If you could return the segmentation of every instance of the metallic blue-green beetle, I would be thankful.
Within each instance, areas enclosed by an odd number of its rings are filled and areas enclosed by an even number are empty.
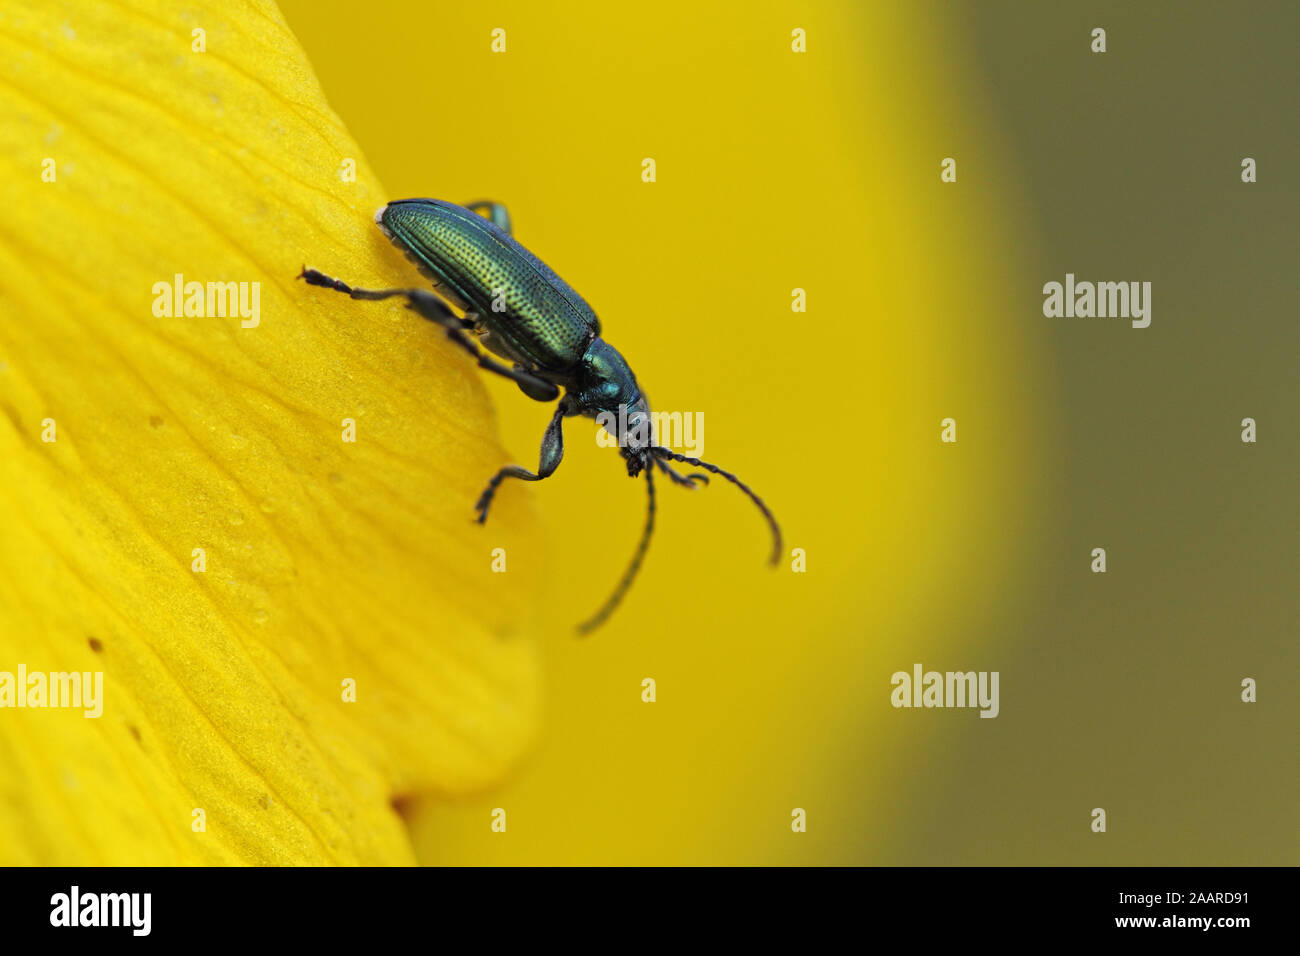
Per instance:
[[[600,625],[618,605],[640,567],[654,527],[655,503],[653,472],[656,466],[677,484],[692,488],[706,476],[678,474],[666,461],[682,462],[721,476],[740,488],[759,507],[773,534],[772,564],[776,565],[781,549],[780,529],[765,503],[734,475],[714,465],[655,444],[648,402],[622,355],[601,338],[601,323],[590,306],[559,276],[512,237],[509,215],[501,204],[484,201],[461,206],[434,199],[410,199],[389,203],[375,214],[380,230],[431,280],[438,297],[423,289],[360,290],[305,266],[300,276],[312,285],[333,289],[364,301],[404,296],[410,309],[445,328],[449,337],[473,356],[481,367],[514,381],[530,399],[560,402],[543,436],[538,473],[511,464],[493,476],[477,502],[478,522],[484,522],[498,486],[507,476],[535,482],[551,476],[563,457],[562,419],[576,414],[618,423],[616,437],[630,476],[646,475],[649,511],[641,541],[623,578],[605,604],[578,629],[585,633]],[[489,351],[511,363],[508,367],[482,351],[468,333],[473,333]],[[447,302],[465,314],[457,317]]]

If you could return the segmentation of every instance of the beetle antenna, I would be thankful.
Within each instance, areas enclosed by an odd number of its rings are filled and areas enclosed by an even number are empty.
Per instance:
[[[615,590],[599,611],[587,620],[578,625],[578,630],[581,635],[589,634],[603,623],[618,606],[635,578],[647,551],[654,526],[656,507],[655,491],[653,479],[653,468],[647,467],[644,471],[647,483],[648,503],[646,523],[641,540],[632,560]]]
[[[652,462],[658,467],[675,483],[692,489],[697,488],[696,481],[707,485],[709,481],[708,476],[698,473],[693,473],[689,475],[682,475],[675,470],[660,457],[653,457]]]
[[[661,446],[653,446],[648,450],[659,459],[667,458],[696,467],[702,468],[714,474],[720,475],[735,485],[750,498],[767,520],[773,535],[773,551],[769,562],[774,566],[778,563],[782,550],[782,537],[780,529],[773,515],[764,502],[744,483],[735,475],[707,462],[679,454]]]

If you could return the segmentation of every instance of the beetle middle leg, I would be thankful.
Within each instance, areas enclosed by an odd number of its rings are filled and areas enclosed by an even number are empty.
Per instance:
[[[509,476],[528,481],[540,481],[550,476],[558,467],[563,457],[562,419],[572,412],[566,400],[561,400],[544,434],[541,447],[538,473],[531,472],[521,467],[512,465],[500,469],[491,479],[475,505],[480,525],[485,522],[490,505],[501,482]]]
[[[439,297],[423,289],[393,289],[371,290],[352,287],[339,280],[304,266],[301,276],[308,284],[331,289],[349,295],[352,299],[377,301],[395,297],[406,297],[408,309],[444,328],[449,338],[472,356],[480,367],[513,381],[530,397],[540,401],[552,401],[559,396],[559,390],[555,385],[540,378],[519,367],[511,368],[493,359],[471,339],[467,332],[475,327],[474,319],[457,317]]]

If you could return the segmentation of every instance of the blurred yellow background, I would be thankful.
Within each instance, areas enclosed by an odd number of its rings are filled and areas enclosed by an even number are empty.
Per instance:
[[[660,528],[642,579],[608,629],[583,643],[566,628],[596,605],[624,564],[641,523],[641,492],[579,421],[568,424],[569,456],[553,480],[507,493],[532,496],[550,534],[546,608],[548,708],[541,742],[507,786],[465,802],[419,802],[410,812],[422,859],[430,862],[857,863],[1295,863],[1295,696],[1296,651],[1295,356],[1293,254],[1283,211],[1294,208],[1295,125],[1273,122],[1295,104],[1294,9],[1269,4],[1248,18],[1212,4],[1181,5],[1177,22],[1127,5],[868,3],[669,3],[618,9],[582,3],[383,4],[359,16],[351,6],[289,1],[283,7],[336,107],[394,196],[493,197],[510,203],[518,236],[590,300],[659,408],[705,412],[707,455],[748,479],[776,510],[791,546],[807,549],[807,574],[766,571],[761,521],[731,488],[661,492]],[[1157,314],[1151,330],[1043,318],[1041,284],[1091,270],[1101,279],[1153,279]],[[918,661],[937,669],[1001,670],[1002,716],[889,708],[889,675]],[[547,413],[493,382],[508,449],[529,466]],[[1247,192],[1238,179],[1240,157],[1260,153],[1273,172]],[[1252,413],[1270,421],[1268,442],[1242,446],[1237,422]],[[1114,564],[1104,579],[1087,571],[1092,547],[1108,546]],[[1237,699],[1247,675],[1270,687],[1257,706]],[[489,832],[488,812],[508,810],[508,837]],[[1106,837],[1089,832],[1094,806],[1112,816]],[[1109,28],[1111,51],[1090,52],[1093,27]],[[939,443],[939,421],[957,419],[959,443]],[[957,158],[958,183],[940,184],[939,162]],[[790,833],[791,808],[808,810],[808,833]],[[808,314],[790,313],[792,288],[807,289]],[[658,681],[658,703],[639,701],[642,677]],[[492,29],[506,29],[507,53],[489,53]],[[656,159],[658,182],[640,182],[642,158]],[[806,30],[807,54],[790,52],[792,29]]]
[[[888,707],[889,674],[916,661],[997,669],[999,659],[973,642],[1006,585],[1034,556],[1008,546],[1007,536],[1038,521],[1043,492],[1034,468],[1054,398],[998,289],[1034,282],[1020,276],[1004,183],[965,184],[998,169],[1001,147],[978,99],[954,96],[956,45],[902,5],[665,4],[652,9],[584,4],[379,4],[361,14],[350,4],[288,3],[283,6],[327,93],[393,197],[495,198],[510,205],[516,236],[590,300],[658,409],[704,412],[706,457],[736,471],[774,507],[790,547],[807,551],[807,573],[766,568],[767,534],[753,507],[722,481],[693,494],[660,483],[659,528],[641,578],[610,624],[586,641],[572,638],[572,626],[598,606],[628,561],[643,519],[644,491],[583,419],[566,422],[567,458],[550,481],[504,487],[502,496],[530,496],[550,535],[543,640],[548,688],[541,740],[508,784],[473,799],[416,801],[407,808],[425,862],[848,863],[893,860],[912,790],[950,784],[920,772],[943,722]],[[549,410],[525,400],[511,384],[490,382],[512,459],[532,468]],[[938,162],[972,139],[961,185],[944,193]],[[958,417],[960,444],[940,445],[940,420]],[[350,277],[366,284],[397,284],[414,274]],[[507,810],[507,834],[489,831],[491,808]],[[791,810],[808,811],[808,833],[791,833]],[[807,314],[791,312],[792,289],[807,290]],[[490,53],[493,28],[506,30],[506,53]],[[657,703],[641,702],[644,677],[657,681]],[[791,52],[793,29],[806,30],[807,54]],[[643,158],[657,161],[657,182],[641,182]]]

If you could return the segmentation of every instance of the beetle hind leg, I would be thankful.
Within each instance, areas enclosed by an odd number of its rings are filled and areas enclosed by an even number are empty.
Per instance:
[[[395,288],[376,290],[353,287],[338,279],[304,266],[299,277],[309,284],[338,291],[356,300],[377,301],[397,297],[407,297],[409,307],[423,317],[449,328],[473,329],[474,320],[458,318],[438,297],[422,289]]]
[[[552,401],[559,397],[559,388],[521,368],[510,368],[494,360],[465,333],[476,329],[476,320],[471,317],[460,318],[438,297],[423,289],[394,289],[372,290],[352,287],[340,280],[304,266],[299,277],[311,285],[332,289],[357,300],[377,301],[397,297],[405,297],[410,310],[445,329],[449,338],[472,356],[481,368],[512,380],[530,397],[540,401]]]

